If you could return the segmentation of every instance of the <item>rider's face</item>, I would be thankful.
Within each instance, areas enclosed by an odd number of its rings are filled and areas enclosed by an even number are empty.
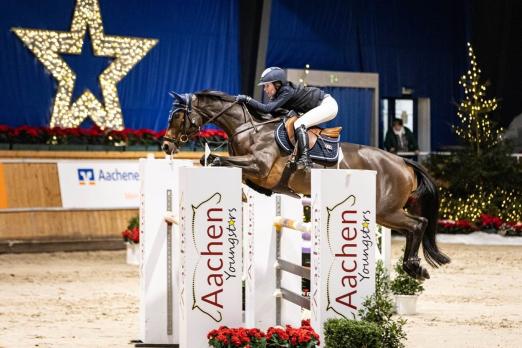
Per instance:
[[[271,98],[273,98],[276,93],[276,89],[273,83],[268,83],[264,85],[264,92]]]

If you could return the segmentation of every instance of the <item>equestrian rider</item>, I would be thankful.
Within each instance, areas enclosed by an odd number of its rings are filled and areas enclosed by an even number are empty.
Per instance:
[[[331,120],[336,117],[338,110],[338,105],[334,98],[320,89],[315,87],[311,87],[300,85],[295,85],[287,80],[285,71],[278,67],[270,67],[263,72],[260,79],[259,86],[264,85],[264,91],[268,96],[270,100],[266,103],[262,103],[246,95],[238,95],[235,99],[239,102],[244,103],[260,112],[267,113],[271,113],[278,108],[297,111],[301,115],[294,124],[295,132],[298,148],[298,158],[296,162],[297,168],[309,170],[313,166],[309,156],[308,147],[309,141],[306,129],[324,122]]]

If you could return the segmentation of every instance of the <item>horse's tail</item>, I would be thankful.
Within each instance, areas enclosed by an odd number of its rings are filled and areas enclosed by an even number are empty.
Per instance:
[[[420,215],[426,218],[428,222],[422,241],[425,259],[431,266],[435,267],[449,263],[451,261],[449,257],[440,251],[436,243],[436,236],[438,224],[439,200],[439,196],[438,191],[432,179],[427,172],[425,168],[415,161],[404,159],[406,163],[412,167],[417,176],[418,186],[413,197],[417,203],[417,208],[420,209]]]

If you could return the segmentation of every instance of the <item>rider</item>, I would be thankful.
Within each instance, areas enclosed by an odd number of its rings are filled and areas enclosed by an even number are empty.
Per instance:
[[[235,100],[244,103],[260,112],[270,113],[280,107],[289,110],[293,110],[297,112],[301,115],[294,124],[298,148],[298,157],[296,164],[299,169],[303,169],[310,170],[312,163],[309,156],[308,147],[309,142],[306,129],[312,126],[331,120],[336,117],[338,110],[338,105],[334,98],[320,89],[301,85],[295,85],[287,80],[285,71],[278,67],[270,67],[263,72],[260,79],[259,86],[263,85],[265,92],[271,100],[266,103],[262,103],[246,95],[238,95]]]

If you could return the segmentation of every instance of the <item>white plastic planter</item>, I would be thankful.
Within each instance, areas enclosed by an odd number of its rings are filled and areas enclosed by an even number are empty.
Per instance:
[[[416,314],[416,307],[418,296],[419,295],[395,295],[396,312],[400,315],[412,315]]]
[[[126,263],[132,265],[139,265],[139,257],[140,259],[139,250],[139,243],[128,243],[130,242],[126,243],[127,248],[126,249]]]

